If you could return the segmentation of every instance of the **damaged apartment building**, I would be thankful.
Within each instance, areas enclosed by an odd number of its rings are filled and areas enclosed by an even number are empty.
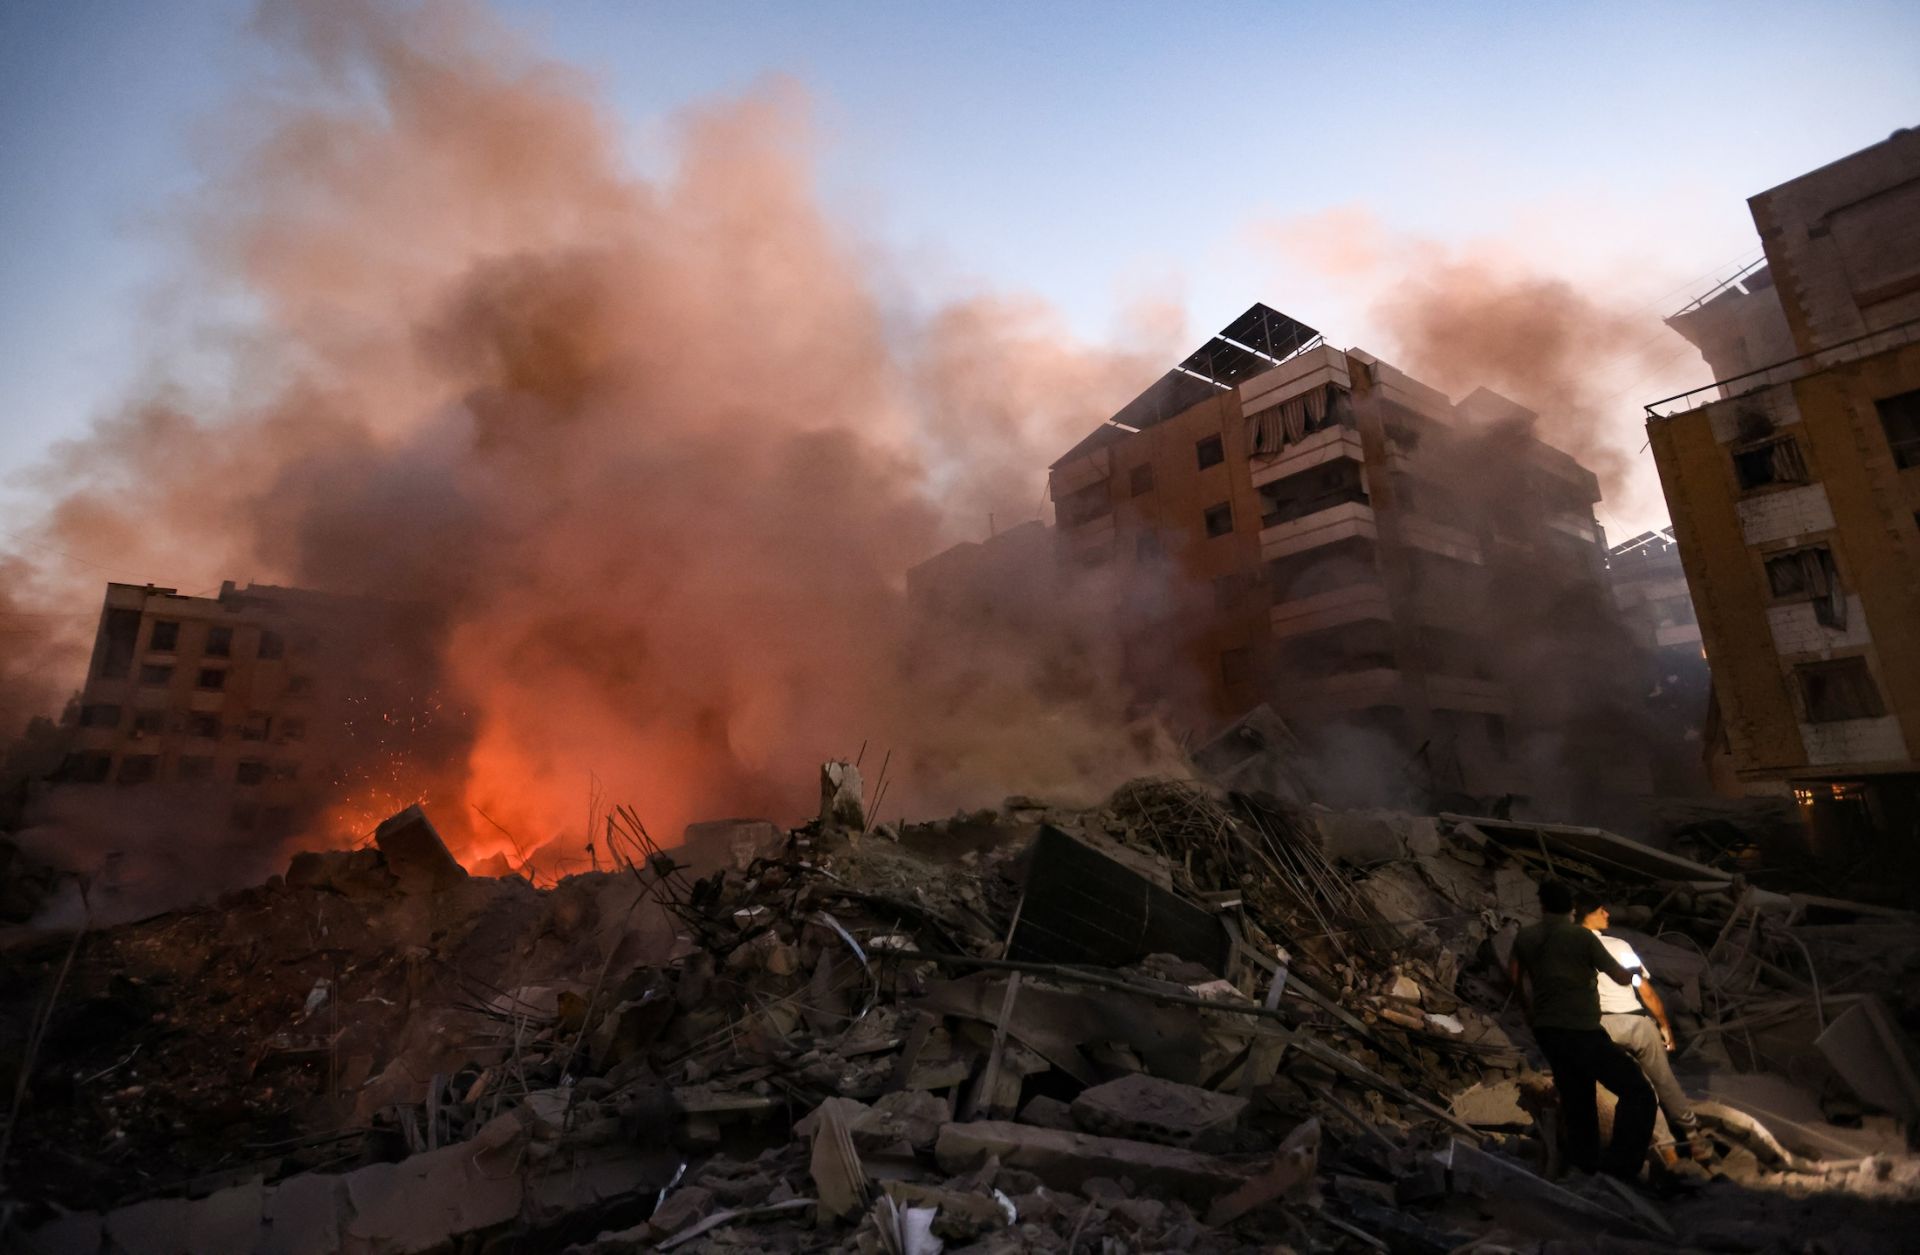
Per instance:
[[[1538,727],[1565,727],[1585,667],[1564,656],[1550,625],[1608,618],[1604,541],[1592,509],[1601,494],[1593,472],[1530,434],[1537,415],[1483,388],[1457,402],[1366,351],[1335,349],[1314,328],[1257,303],[1059,459],[1050,471],[1062,562],[1081,569],[1116,568],[1116,622],[1135,687],[1181,705],[1194,724],[1219,723],[1263,701],[1334,755],[1383,765],[1411,791],[1431,797],[1529,795],[1538,787],[1530,740]],[[1172,674],[1204,677],[1198,692],[1170,689]],[[1626,648],[1624,628],[1607,648]]]
[[[1908,130],[1750,199],[1765,260],[1667,320],[1700,350],[1717,382],[1648,406],[1649,433],[1712,670],[1715,707],[1710,729],[1722,784],[1735,792],[1793,794],[1819,837],[1834,843],[1878,835],[1912,839],[1920,825],[1920,376],[1920,130]]]
[[[144,799],[155,821],[244,836],[290,836],[308,813],[342,783],[349,758],[375,750],[406,701],[395,681],[431,673],[430,655],[411,647],[420,635],[405,608],[296,588],[227,582],[211,597],[183,595],[173,588],[116,583],[108,584],[93,652],[64,761],[50,782],[40,808],[54,818],[106,805],[122,813],[129,800]]]

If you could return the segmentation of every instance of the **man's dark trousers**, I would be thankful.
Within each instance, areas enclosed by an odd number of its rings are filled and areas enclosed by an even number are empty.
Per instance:
[[[1536,1027],[1535,1038],[1547,1058],[1566,1121],[1569,1156],[1574,1166],[1590,1172],[1598,1169],[1626,1180],[1637,1175],[1650,1143],[1656,1112],[1655,1095],[1632,1058],[1616,1046],[1603,1029],[1582,1030]],[[1604,1156],[1600,1152],[1597,1108],[1594,1083],[1604,1085],[1618,1099],[1611,1141]]]

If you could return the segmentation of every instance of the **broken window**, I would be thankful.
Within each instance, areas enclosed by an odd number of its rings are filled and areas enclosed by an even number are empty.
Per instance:
[[[256,786],[262,783],[266,777],[266,765],[262,760],[241,760],[236,766],[235,783],[243,786]]]
[[[171,652],[176,651],[180,625],[179,621],[155,620],[151,629],[148,648],[153,651],[162,652]]]
[[[1220,665],[1222,684],[1229,689],[1241,688],[1253,680],[1253,652],[1247,648],[1236,648],[1222,651],[1220,655]]]
[[[121,719],[122,709],[118,704],[101,703],[82,706],[79,717],[79,726],[117,729]]]
[[[1211,538],[1229,534],[1233,529],[1231,504],[1226,501],[1204,510],[1203,519],[1206,536]]]
[[[262,659],[279,659],[285,655],[285,639],[279,632],[263,629],[260,634],[257,652],[257,656]]]
[[[201,668],[198,673],[196,684],[197,688],[204,690],[219,690],[224,689],[227,673],[224,668]]]
[[[112,768],[112,758],[108,754],[80,752],[67,755],[56,775],[59,780],[70,783],[93,784],[101,783],[108,779]]]
[[[135,651],[141,622],[141,613],[135,609],[108,609],[103,617],[101,633],[97,648],[95,672],[102,678],[125,678],[130,672]]]
[[[1112,508],[1107,480],[1102,480],[1069,494],[1057,502],[1057,514],[1060,526],[1072,527],[1109,514]]]
[[[176,760],[175,777],[179,781],[192,783],[209,781],[212,777],[214,762],[213,758],[208,756],[182,756]]]
[[[1224,450],[1221,436],[1213,435],[1196,442],[1197,468],[1203,470],[1222,463],[1224,459]]]
[[[135,713],[133,731],[138,735],[160,735],[165,731],[166,715],[165,710],[140,710]]]
[[[200,738],[217,739],[221,734],[221,720],[218,714],[203,712],[193,712],[188,715],[187,729],[192,736]]]
[[[227,658],[231,656],[233,636],[233,628],[229,626],[209,626],[207,634],[204,654],[211,657]]]
[[[1130,496],[1136,497],[1151,491],[1154,486],[1153,468],[1151,464],[1142,464],[1131,468],[1129,475]]]
[[[1808,722],[1816,723],[1880,717],[1886,712],[1881,697],[1864,658],[1858,656],[1805,664],[1795,667]]]
[[[1920,389],[1874,401],[1897,467],[1902,469],[1920,466]]]
[[[1772,556],[1766,558],[1765,567],[1772,597],[1779,602],[1807,601],[1812,603],[1817,620],[1828,627],[1842,628],[1846,627],[1846,599],[1830,549],[1823,544]]]
[[[240,740],[261,741],[268,739],[272,721],[269,714],[262,712],[250,712],[240,726]]]
[[[1299,519],[1348,502],[1365,503],[1369,500],[1360,464],[1347,458],[1339,458],[1262,486],[1259,490],[1266,507],[1261,522],[1266,527]]]
[[[140,670],[140,684],[150,686],[165,686],[170,684],[175,670],[171,665],[159,664],[143,664]]]
[[[159,757],[155,754],[126,755],[121,761],[115,777],[116,782],[122,784],[140,784],[149,782],[157,778]]]
[[[1796,484],[1808,482],[1809,475],[1797,439],[1787,434],[1732,453],[1735,470],[1740,489],[1746,490],[1777,484]]]

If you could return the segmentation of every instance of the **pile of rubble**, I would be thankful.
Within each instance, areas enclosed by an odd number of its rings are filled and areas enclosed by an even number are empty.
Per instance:
[[[366,850],[299,856],[282,879],[214,905],[109,930],[13,945],[4,955],[5,1075],[22,1077],[4,1159],[7,1248],[51,1252],[702,1250],[992,1251],[1717,1249],[1896,1249],[1920,1181],[1905,1141],[1920,1106],[1906,1035],[1920,926],[1899,911],[1763,891],[1735,873],[1592,830],[1468,817],[1339,812],[1189,781],[1139,780],[1090,811],[1025,800],[931,824],[868,827],[856,773],[837,763],[824,780],[822,819],[790,833],[758,821],[697,825],[669,852],[624,811],[606,830],[613,871],[570,877],[551,889],[464,873],[417,810],[394,817]],[[1663,1133],[1647,1191],[1558,1177],[1549,1081],[1528,1066],[1530,1043],[1499,973],[1543,875],[1605,887],[1633,945],[1665,984],[1684,1044],[1679,1066],[1714,1129],[1712,1157],[1681,1160]]]

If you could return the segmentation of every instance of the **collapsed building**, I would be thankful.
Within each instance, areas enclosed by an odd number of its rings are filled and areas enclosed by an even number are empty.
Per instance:
[[[1560,795],[1568,760],[1611,764],[1611,792],[1646,792],[1649,780],[1638,739],[1620,732],[1640,719],[1638,677],[1609,692],[1604,685],[1638,670],[1635,646],[1608,599],[1596,475],[1531,433],[1539,415],[1483,388],[1456,402],[1366,351],[1334,349],[1314,328],[1257,303],[1056,461],[1049,472],[1064,569],[1106,572],[1113,623],[1135,691],[1165,700],[1184,723],[1209,729],[1264,701],[1338,760],[1375,766],[1354,776],[1354,795],[1461,799]]]
[[[1920,427],[1920,131],[1909,130],[1756,196],[1749,201],[1765,261],[1716,288],[1668,320],[1700,350],[1717,381],[1648,406],[1648,431],[1713,676],[1712,745],[1727,756],[1726,780],[1737,791],[1795,797],[1820,838],[1835,850],[1865,839],[1908,850],[1920,827]]]
[[[1671,795],[1700,793],[1710,781],[1704,730],[1710,699],[1710,672],[1700,630],[1671,526],[1648,531],[1608,548],[1607,572],[1616,608],[1636,638],[1647,664],[1647,701],[1669,750],[1653,758],[1655,790]]]
[[[1,1151],[0,1244],[20,1252],[124,1255],[231,1252],[796,1251],[1362,1251],[1421,1252],[1901,1250],[1920,1185],[1920,1159],[1906,1150],[1920,1102],[1908,1061],[1920,920],[1902,911],[1767,887],[1768,869],[1697,862],[1592,828],[1294,805],[1192,779],[1135,780],[1090,809],[1021,798],[935,822],[874,825],[851,763],[823,770],[821,817],[791,830],[747,819],[698,825],[670,852],[623,806],[607,830],[611,868],[545,886],[462,870],[417,807],[391,817],[364,848],[299,855],[266,884],[135,924],[20,941],[0,952],[0,1050],[20,1078]],[[1533,885],[1548,874],[1596,888],[1663,985],[1682,1043],[1676,1063],[1711,1134],[1684,1154],[1665,1133],[1650,1153],[1659,1197],[1562,1172],[1554,1106],[1500,973],[1518,925],[1538,916]]]

